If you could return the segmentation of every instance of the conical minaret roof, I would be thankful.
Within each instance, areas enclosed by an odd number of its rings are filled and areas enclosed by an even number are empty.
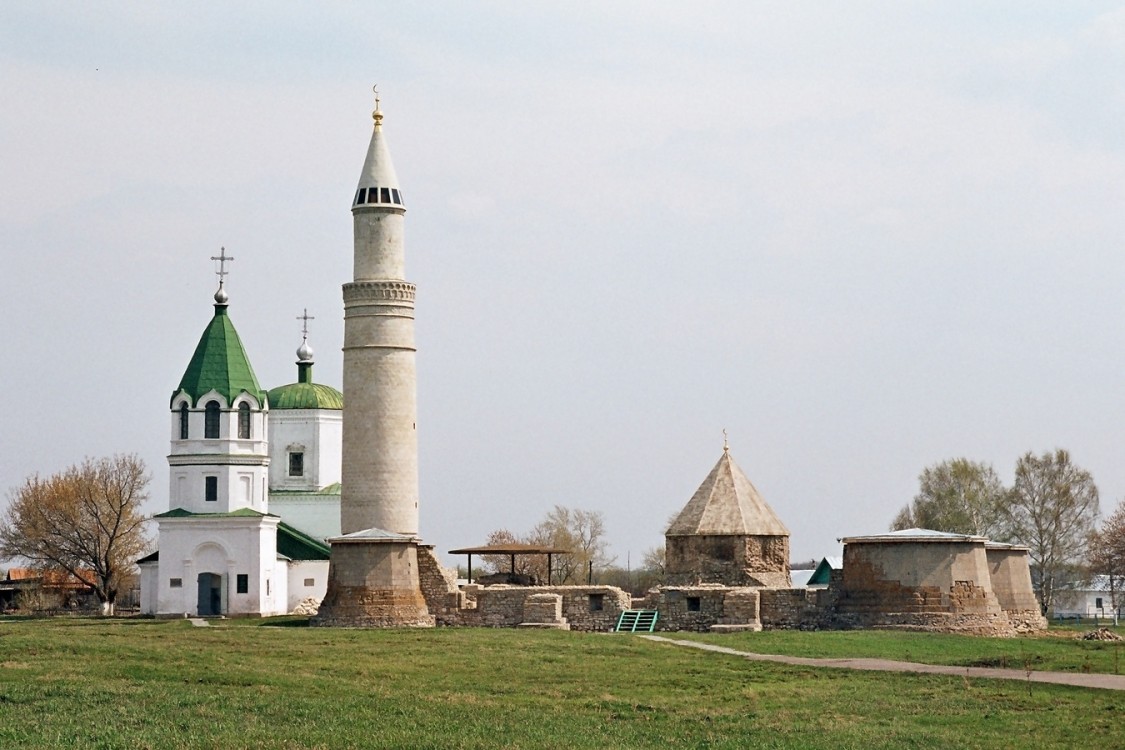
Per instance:
[[[353,202],[353,208],[364,205],[390,205],[405,208],[398,181],[382,126],[383,114],[379,107],[379,101],[377,96],[375,110],[372,114],[374,122],[373,131]]]
[[[728,448],[724,447],[723,454],[691,499],[671,524],[666,532],[666,536],[703,535],[788,536],[789,532],[731,456]]]

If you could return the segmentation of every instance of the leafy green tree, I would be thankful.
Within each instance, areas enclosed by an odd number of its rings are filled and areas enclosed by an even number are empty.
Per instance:
[[[1017,461],[1014,484],[1009,494],[1004,519],[1007,540],[1029,546],[1034,584],[1044,613],[1051,608],[1056,590],[1069,579],[1082,562],[1088,541],[1097,521],[1099,513],[1099,497],[1097,488],[1090,473],[1074,464],[1067,450],[1059,449],[1037,456],[1029,451]]]
[[[104,614],[112,615],[119,592],[124,591],[131,576],[134,560],[144,552],[148,544],[141,507],[146,499],[149,480],[143,461],[135,455],[119,455],[111,458],[91,459],[46,478],[32,476],[12,494],[11,503],[0,525],[0,556],[27,559],[40,568],[64,571],[77,578],[92,582]]]
[[[1125,500],[1122,500],[1112,514],[1104,521],[1099,529],[1091,533],[1087,547],[1087,561],[1091,574],[1108,576],[1109,590],[1111,605],[1116,619],[1122,592],[1125,587]]]
[[[991,465],[959,458],[936,464],[923,470],[919,477],[919,491],[910,504],[902,508],[891,524],[892,530],[924,528],[947,532],[978,535],[991,538],[1002,532],[1007,491]]]

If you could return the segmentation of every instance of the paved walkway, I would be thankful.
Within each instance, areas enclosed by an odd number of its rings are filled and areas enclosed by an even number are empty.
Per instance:
[[[926,674],[938,674],[990,679],[1005,679],[1113,690],[1125,690],[1125,676],[1104,674],[1088,674],[1025,670],[924,664],[884,659],[860,658],[814,658],[750,653],[707,643],[673,639],[652,635],[640,635],[651,641],[741,657],[754,661],[763,661],[802,666],[873,671],[881,671]]]

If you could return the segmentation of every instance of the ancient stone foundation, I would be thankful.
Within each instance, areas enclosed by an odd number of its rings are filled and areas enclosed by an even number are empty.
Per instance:
[[[432,627],[436,620],[429,612],[419,584],[417,543],[401,541],[349,541],[333,540],[327,592],[317,614],[311,621],[312,626],[341,627]]]

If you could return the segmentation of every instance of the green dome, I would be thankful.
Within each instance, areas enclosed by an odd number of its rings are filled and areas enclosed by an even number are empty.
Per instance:
[[[343,395],[337,390],[325,385],[310,383],[295,383],[274,388],[268,391],[267,397],[271,410],[282,409],[326,409],[341,410],[343,406]]]
[[[219,393],[230,403],[244,390],[262,402],[264,394],[260,387],[240,339],[227,313],[226,303],[221,302],[215,305],[215,314],[202,336],[177,389],[172,396],[173,401],[179,393],[186,393],[192,400],[193,405],[204,395],[213,390]]]
[[[270,390],[267,395],[268,403],[271,409],[312,409],[343,410],[343,397],[341,392],[331,387],[312,382],[312,362],[298,362],[298,374],[299,382],[281,386]]]

